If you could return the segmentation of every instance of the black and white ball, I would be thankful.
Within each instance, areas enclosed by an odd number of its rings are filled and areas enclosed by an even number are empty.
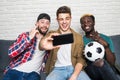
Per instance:
[[[94,61],[98,59],[102,59],[103,58],[105,53],[105,49],[104,49],[103,45],[100,44],[100,43],[93,41],[94,42],[90,42],[85,46],[85,50],[84,54],[87,59],[91,61]]]

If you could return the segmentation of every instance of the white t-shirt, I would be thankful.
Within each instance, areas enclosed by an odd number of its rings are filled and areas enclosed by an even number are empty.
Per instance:
[[[40,67],[42,63],[42,60],[45,54],[43,53],[46,51],[41,51],[38,49],[39,41],[38,39],[37,42],[37,43],[35,51],[32,59],[28,61],[27,62],[20,65],[12,69],[15,69],[19,71],[26,72],[28,73],[34,71],[38,73],[39,73]]]
[[[72,65],[71,60],[71,44],[64,44],[66,45],[61,45],[60,49],[58,51],[57,56],[57,60],[55,64],[55,67],[60,67],[65,66]]]

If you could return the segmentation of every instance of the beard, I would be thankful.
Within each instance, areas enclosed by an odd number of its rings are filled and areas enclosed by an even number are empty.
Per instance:
[[[44,32],[40,29],[38,28],[39,33],[45,36],[48,31],[48,28],[46,32]]]

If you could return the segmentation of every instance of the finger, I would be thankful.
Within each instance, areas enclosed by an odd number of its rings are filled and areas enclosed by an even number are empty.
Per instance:
[[[48,37],[47,39],[48,41],[52,41],[54,39],[52,37]]]
[[[38,27],[36,26],[35,25],[34,30],[38,30]]]
[[[99,34],[96,30],[95,35],[95,36],[99,36]]]
[[[52,33],[51,36],[56,36],[60,35],[60,33]]]
[[[97,34],[98,34],[98,31],[94,32]]]
[[[37,30],[35,30],[35,33],[39,33],[39,31]]]
[[[58,46],[53,46],[53,49],[58,48],[60,48],[60,45],[56,45]]]
[[[92,35],[94,34],[90,34],[90,37],[94,36]]]
[[[36,26],[32,28],[30,32],[34,32],[36,30]]]

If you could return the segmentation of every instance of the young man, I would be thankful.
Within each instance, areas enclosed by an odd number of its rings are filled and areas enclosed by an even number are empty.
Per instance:
[[[88,65],[85,69],[87,73],[91,78],[93,80],[119,80],[116,75],[112,68],[110,67],[113,66],[114,66],[115,60],[115,55],[112,53],[114,53],[114,49],[112,41],[109,37],[103,34],[97,32],[94,27],[95,25],[95,17],[93,15],[89,14],[86,14],[82,16],[80,20],[81,26],[81,27],[85,33],[85,36],[83,37],[84,43],[85,45],[90,42],[92,41],[96,41],[103,45],[105,50],[105,55],[104,59],[99,59],[94,62],[92,62],[88,60],[87,61],[87,65]]]
[[[74,30],[70,28],[72,16],[71,18],[71,11],[69,7],[65,6],[62,6],[57,10],[56,14],[59,27],[57,31],[52,31],[44,37],[40,43],[40,49],[47,49],[47,50],[51,49],[51,52],[48,58],[46,65],[46,72],[49,73],[49,74],[46,79],[47,80],[90,80],[88,76],[86,75],[84,71],[82,71],[82,70],[85,65],[85,61],[83,57],[83,45],[84,47],[83,43],[82,36],[74,31]],[[57,46],[57,47],[52,45],[52,40],[54,39],[50,37],[54,35],[64,34],[68,34],[71,33],[73,34],[74,42],[69,44],[65,44],[60,46]]]
[[[38,17],[35,25],[37,25],[29,32],[25,32],[19,35],[15,42],[11,45],[9,49],[8,54],[12,59],[11,63],[9,65],[6,70],[6,72],[4,76],[3,80],[40,80],[40,70],[42,66],[41,67],[43,58],[45,55],[45,51],[43,50],[44,51],[39,50],[38,46],[39,42],[41,39],[47,32],[50,26],[50,17],[49,15],[45,13],[41,13]]]

